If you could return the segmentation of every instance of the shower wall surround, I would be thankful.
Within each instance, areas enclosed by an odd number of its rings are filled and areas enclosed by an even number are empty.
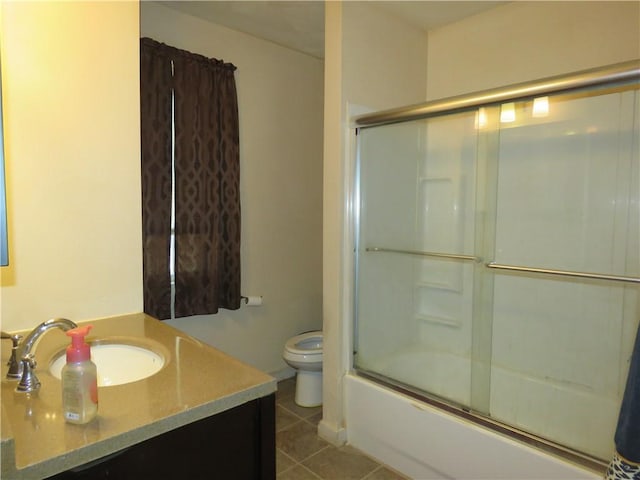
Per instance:
[[[613,451],[613,436],[640,311],[640,248],[640,95],[637,83],[540,97],[398,123],[360,128],[358,166],[359,223],[357,244],[355,370],[481,415],[554,444],[606,461]]]

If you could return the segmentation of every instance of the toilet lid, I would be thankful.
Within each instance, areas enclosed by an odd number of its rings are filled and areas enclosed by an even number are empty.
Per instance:
[[[323,335],[321,331],[312,331],[291,338],[286,344],[286,348],[290,353],[307,354],[322,354]]]

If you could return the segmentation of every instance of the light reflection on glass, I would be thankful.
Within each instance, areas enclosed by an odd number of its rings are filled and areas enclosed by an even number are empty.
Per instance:
[[[486,112],[484,108],[480,108],[476,113],[475,120],[475,128],[478,129],[485,127],[487,123],[487,119]]]
[[[535,98],[533,102],[532,115],[534,117],[546,117],[549,113],[549,100],[547,96]]]
[[[516,118],[515,109],[515,105],[512,101],[508,103],[502,104],[501,108],[500,119],[500,123],[507,123],[514,122]]]

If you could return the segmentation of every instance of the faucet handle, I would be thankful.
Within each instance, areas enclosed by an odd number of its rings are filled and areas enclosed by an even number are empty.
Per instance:
[[[22,357],[21,361],[23,370],[21,380],[15,390],[19,392],[32,392],[37,390],[40,388],[41,384],[34,371],[37,364],[33,354],[30,353]]]
[[[12,342],[12,348],[11,355],[7,363],[9,367],[7,374],[7,379],[16,379],[22,377],[22,371],[21,364],[17,360],[17,350],[21,340],[24,336],[17,334],[9,334],[1,331],[1,339],[10,339]]]
[[[16,334],[10,334],[3,331],[1,332],[0,333],[0,338],[3,339],[8,339],[12,341],[12,345],[13,347],[17,347],[20,341],[23,337],[22,335]]]

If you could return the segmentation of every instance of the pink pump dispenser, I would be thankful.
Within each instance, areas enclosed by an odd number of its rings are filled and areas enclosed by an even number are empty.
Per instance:
[[[68,346],[66,350],[66,356],[67,362],[78,363],[76,362],[90,361],[91,357],[90,346],[85,342],[85,338],[93,327],[92,325],[87,325],[87,326],[75,328],[66,332],[67,336],[71,337],[71,345]]]
[[[97,378],[97,367],[91,360],[90,345],[86,343],[85,339],[93,325],[87,325],[67,331],[66,335],[71,337],[71,343],[66,350],[66,363],[61,372],[63,413],[66,421],[70,423],[81,424],[88,423],[97,415],[98,403]]]

